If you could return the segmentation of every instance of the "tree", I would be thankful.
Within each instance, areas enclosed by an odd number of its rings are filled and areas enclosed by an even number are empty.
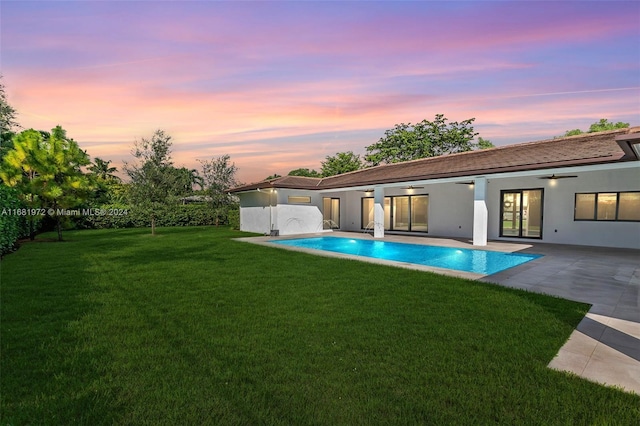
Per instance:
[[[48,151],[48,159],[47,166],[41,177],[40,181],[44,184],[42,195],[46,207],[55,211],[59,209],[69,209],[77,206],[87,198],[92,187],[90,180],[82,171],[82,167],[89,165],[90,161],[88,154],[80,148],[74,140],[67,137],[65,130],[58,126],[52,130],[51,136],[45,145]],[[56,213],[55,218],[58,240],[62,240],[61,214]]]
[[[288,176],[293,176],[312,177],[322,177],[321,173],[320,173],[315,170],[311,170],[307,168],[300,168],[292,170],[288,173]]]
[[[598,122],[591,124],[590,129],[589,127],[588,133],[591,133],[603,131],[614,130],[622,128],[628,128],[630,124],[628,123],[618,122],[616,123],[610,122],[606,119],[600,119]]]
[[[5,155],[0,168],[0,178],[9,186],[15,187],[21,194],[23,200],[29,208],[53,209],[58,235],[58,240],[62,240],[61,220],[63,216],[59,210],[68,209],[78,206],[81,202],[87,198],[91,187],[90,181],[82,171],[82,167],[90,164],[89,157],[78,145],[74,140],[67,137],[65,130],[58,126],[49,134],[31,129],[22,132],[13,138],[14,148]],[[33,214],[30,219],[30,238],[34,238]]]
[[[172,170],[171,151],[171,137],[161,130],[156,130],[151,139],[143,138],[139,141],[135,141],[132,153],[136,160],[134,164],[125,163],[124,169],[131,180],[130,195],[133,204],[149,217],[152,235],[155,235],[155,224],[159,209],[173,200],[172,190],[175,184],[175,175]]]
[[[620,122],[614,123],[609,121],[603,118],[596,122],[590,125],[589,130],[585,133],[590,133],[620,129],[629,127],[629,123]],[[566,131],[563,137],[573,136],[583,134],[585,132],[580,129],[574,129],[572,130]]]
[[[487,149],[495,147],[491,141],[483,138],[482,137],[478,137],[477,147],[480,149]]]
[[[386,164],[442,155],[450,153],[463,152],[481,148],[478,143],[473,142],[474,137],[479,134],[474,132],[473,123],[475,118],[468,119],[461,122],[451,122],[447,124],[447,119],[441,114],[436,114],[434,122],[424,120],[416,124],[406,123],[398,124],[392,129],[385,131],[385,135],[375,144],[366,147],[367,153],[364,159],[371,165]]]
[[[269,180],[277,178],[282,177],[282,176],[276,173],[275,174],[268,176],[262,180]]]
[[[572,130],[566,131],[564,135],[562,136],[566,137],[578,135],[585,133],[582,130],[578,129],[574,129]]]
[[[212,206],[216,215],[216,224],[220,219],[224,219],[227,217],[229,210],[237,205],[236,198],[227,193],[230,188],[240,185],[236,178],[237,168],[234,163],[230,163],[230,156],[226,154],[219,157],[208,160],[199,160],[202,168],[202,175],[206,192],[211,198]]]
[[[111,181],[120,182],[121,180],[118,176],[113,173],[117,173],[117,168],[110,166],[111,160],[104,160],[96,156],[91,166],[87,167],[94,177],[103,181]]]
[[[117,172],[117,168],[110,165],[111,161],[96,157],[93,162],[88,168],[90,172],[89,176],[91,177],[95,184],[96,188],[92,197],[92,202],[98,205],[109,203],[110,193],[113,187],[121,183],[121,179],[115,174]]]
[[[205,187],[211,196],[215,207],[218,207],[227,204],[229,198],[227,191],[231,188],[240,185],[236,178],[237,168],[234,163],[229,164],[230,156],[226,154],[219,157],[208,160],[199,160],[202,168],[202,174]]]
[[[355,154],[351,151],[339,152],[332,156],[327,156],[325,161],[321,162],[321,172],[323,177],[331,176],[345,173],[361,169],[363,168],[363,162],[359,155]]]
[[[8,151],[2,160],[0,167],[0,179],[8,186],[16,188],[20,195],[20,199],[24,202],[26,207],[30,209],[37,209],[41,207],[42,200],[39,193],[37,180],[43,167],[47,160],[45,151],[42,133],[32,129],[28,129],[13,137],[12,143],[12,149]],[[35,236],[34,215],[28,215],[30,240],[34,240]]]
[[[182,197],[193,194],[194,190],[194,186],[198,186],[201,189],[203,189],[204,181],[196,169],[188,169],[185,167],[177,168],[173,167],[171,172],[174,176],[174,186],[173,191],[177,196]]]
[[[5,87],[0,80],[0,161],[7,152],[13,148],[12,138],[15,134],[15,131],[21,127],[16,121],[16,116],[17,114],[14,108],[8,103],[5,91]],[[2,79],[3,75],[0,75],[0,79]]]

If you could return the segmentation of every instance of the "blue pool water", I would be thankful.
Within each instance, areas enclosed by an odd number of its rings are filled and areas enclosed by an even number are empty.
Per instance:
[[[353,239],[337,237],[315,237],[309,238],[282,240],[271,240],[270,242],[278,244],[375,258],[449,269],[487,275],[496,273],[541,257],[541,255],[529,254],[494,252],[490,251],[433,246],[373,240]]]

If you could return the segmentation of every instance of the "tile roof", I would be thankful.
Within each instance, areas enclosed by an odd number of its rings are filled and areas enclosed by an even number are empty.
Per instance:
[[[234,188],[230,192],[239,192],[259,188],[329,189],[346,187],[453,177],[459,177],[506,172],[531,170],[635,160],[637,159],[625,153],[615,139],[623,135],[640,133],[640,127],[585,134],[575,136],[509,145],[482,150],[465,152],[377,166],[326,178],[311,178],[287,176]]]

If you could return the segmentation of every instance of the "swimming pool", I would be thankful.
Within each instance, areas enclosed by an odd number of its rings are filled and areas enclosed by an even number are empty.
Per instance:
[[[541,257],[541,255],[533,254],[508,253],[469,249],[391,242],[387,241],[356,239],[337,237],[314,237],[308,238],[281,240],[270,240],[271,243],[304,248],[382,259],[461,271],[487,275],[496,273]]]

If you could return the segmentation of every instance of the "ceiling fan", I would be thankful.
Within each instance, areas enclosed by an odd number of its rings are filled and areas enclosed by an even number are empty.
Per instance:
[[[575,175],[567,175],[557,176],[554,174],[550,175],[552,176],[545,176],[538,178],[541,179],[548,179],[552,180],[570,178],[576,178],[579,176]]]

